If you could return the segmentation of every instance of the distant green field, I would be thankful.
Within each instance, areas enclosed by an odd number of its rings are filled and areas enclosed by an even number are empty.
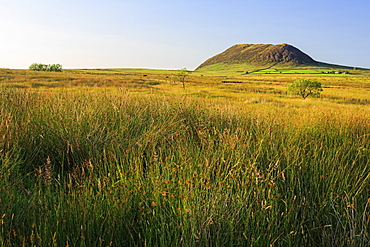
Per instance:
[[[326,67],[300,66],[273,66],[273,64],[252,65],[242,64],[225,64],[219,63],[215,64],[195,70],[195,72],[204,75],[218,75],[233,76],[249,74],[309,74],[321,75],[330,76],[342,76],[359,75],[370,74],[370,71],[365,69],[347,69],[332,67]]]
[[[250,73],[252,74],[266,74],[279,73],[279,71],[275,69],[263,69],[265,70],[261,70]]]
[[[337,75],[349,75],[349,73],[343,74],[343,71],[334,70],[322,69],[280,69],[270,68],[268,69],[264,69],[252,72],[249,74],[318,74]]]
[[[314,74],[318,73],[318,72],[314,70],[304,69],[298,69],[294,70],[279,70],[283,73],[291,73],[302,74],[300,73],[305,74]]]

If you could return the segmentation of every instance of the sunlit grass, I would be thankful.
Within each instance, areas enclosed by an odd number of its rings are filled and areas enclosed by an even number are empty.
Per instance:
[[[245,79],[254,83],[222,84],[225,78],[190,75],[185,90],[166,73],[119,75],[87,75],[67,72],[51,75],[10,70],[12,76],[3,73],[0,99],[0,246],[271,246],[365,246],[369,245],[370,143],[370,107],[365,104],[343,102],[328,95],[366,100],[368,78],[325,80],[323,97],[302,99],[285,94],[286,85],[297,77],[291,76],[252,76]],[[45,87],[61,76],[66,83],[64,87]],[[33,81],[44,85],[32,86],[29,77],[43,77]],[[16,84],[26,86],[22,88],[11,87]]]

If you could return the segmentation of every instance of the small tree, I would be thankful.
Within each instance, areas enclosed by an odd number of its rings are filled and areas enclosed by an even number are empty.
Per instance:
[[[184,89],[185,89],[186,76],[187,77],[189,75],[190,71],[189,71],[185,68],[184,68],[180,70],[179,69],[176,75],[176,79],[181,83]]]
[[[288,91],[289,93],[294,95],[298,95],[305,99],[309,96],[316,96],[320,95],[321,91],[323,91],[321,84],[321,83],[314,80],[306,79],[298,79],[293,83],[289,85],[288,86]]]

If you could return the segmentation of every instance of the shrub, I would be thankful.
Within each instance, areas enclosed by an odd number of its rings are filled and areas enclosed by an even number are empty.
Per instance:
[[[48,64],[50,65],[34,63],[29,67],[30,70],[39,71],[45,71],[58,72],[62,72],[62,65],[60,64]]]
[[[298,79],[293,83],[289,85],[288,86],[288,91],[290,94],[297,95],[301,96],[304,99],[311,95],[316,96],[320,95],[321,91],[323,91],[321,84],[321,83],[314,80],[306,79]]]

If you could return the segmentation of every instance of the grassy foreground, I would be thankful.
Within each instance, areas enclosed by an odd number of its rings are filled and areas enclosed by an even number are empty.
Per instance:
[[[324,107],[314,104],[286,107],[276,104],[242,104],[220,98],[208,98],[191,95],[169,94],[135,94],[122,89],[102,90],[37,90],[2,87],[0,94],[0,246],[367,246],[370,242],[370,117],[367,107]]]

